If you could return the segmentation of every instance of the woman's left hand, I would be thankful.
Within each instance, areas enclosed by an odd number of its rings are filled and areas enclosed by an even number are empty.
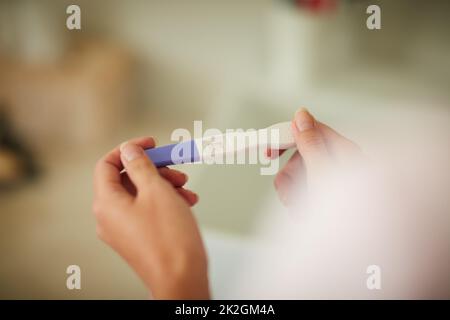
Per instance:
[[[166,168],[157,169],[145,154],[143,149],[154,147],[153,138],[138,138],[130,141],[114,149],[99,160],[95,168],[94,185],[95,192],[93,210],[97,220],[97,235],[120,254],[143,280],[155,298],[166,299],[205,299],[209,297],[206,254],[197,224],[190,208],[198,199],[197,194],[183,188],[188,176],[178,171]],[[126,173],[120,173],[124,168]]]

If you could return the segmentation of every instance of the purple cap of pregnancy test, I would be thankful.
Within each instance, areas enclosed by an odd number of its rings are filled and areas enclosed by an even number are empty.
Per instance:
[[[183,142],[144,150],[145,152],[155,165],[157,167],[162,167],[170,165],[196,162],[200,160],[200,157],[195,141],[193,140]]]

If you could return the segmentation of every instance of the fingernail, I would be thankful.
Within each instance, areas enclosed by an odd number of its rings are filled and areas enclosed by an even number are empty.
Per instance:
[[[143,149],[140,147],[136,145],[130,144],[126,142],[120,146],[120,150],[121,154],[125,159],[128,163],[139,157],[143,155]]]
[[[295,117],[295,123],[299,131],[305,131],[314,128],[315,123],[314,119],[310,114],[306,108],[301,108],[296,112]]]

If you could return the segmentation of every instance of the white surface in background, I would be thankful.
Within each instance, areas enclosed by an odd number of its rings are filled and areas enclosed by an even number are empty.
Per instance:
[[[266,203],[266,214],[260,217],[261,229],[251,242],[240,241],[241,245],[225,239],[212,241],[210,249],[212,262],[219,253],[222,266],[230,267],[232,271],[217,278],[220,268],[213,264],[213,280],[231,277],[225,284],[215,288],[218,297],[248,299],[300,298],[313,299],[331,298],[336,299],[387,299],[450,298],[450,205],[449,201],[450,179],[450,153],[448,142],[450,123],[448,111],[440,113],[436,111],[432,114],[418,112],[392,113],[390,121],[385,121],[370,149],[369,157],[363,167],[338,168],[306,198],[303,190],[298,190],[301,200],[290,214]],[[381,268],[381,290],[370,290],[366,287],[367,267],[375,264]],[[224,258],[229,253],[229,259]]]

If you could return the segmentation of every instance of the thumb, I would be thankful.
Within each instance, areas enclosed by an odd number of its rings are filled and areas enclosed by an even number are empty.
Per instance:
[[[301,108],[296,112],[292,127],[293,134],[295,139],[298,151],[304,160],[307,171],[317,172],[322,169],[329,160],[329,156],[324,139],[317,123],[314,118],[305,108]]]
[[[128,175],[131,180],[138,190],[146,187],[159,177],[158,171],[154,165],[144,152],[143,148],[138,145],[129,142],[125,142],[120,146],[121,160]]]

